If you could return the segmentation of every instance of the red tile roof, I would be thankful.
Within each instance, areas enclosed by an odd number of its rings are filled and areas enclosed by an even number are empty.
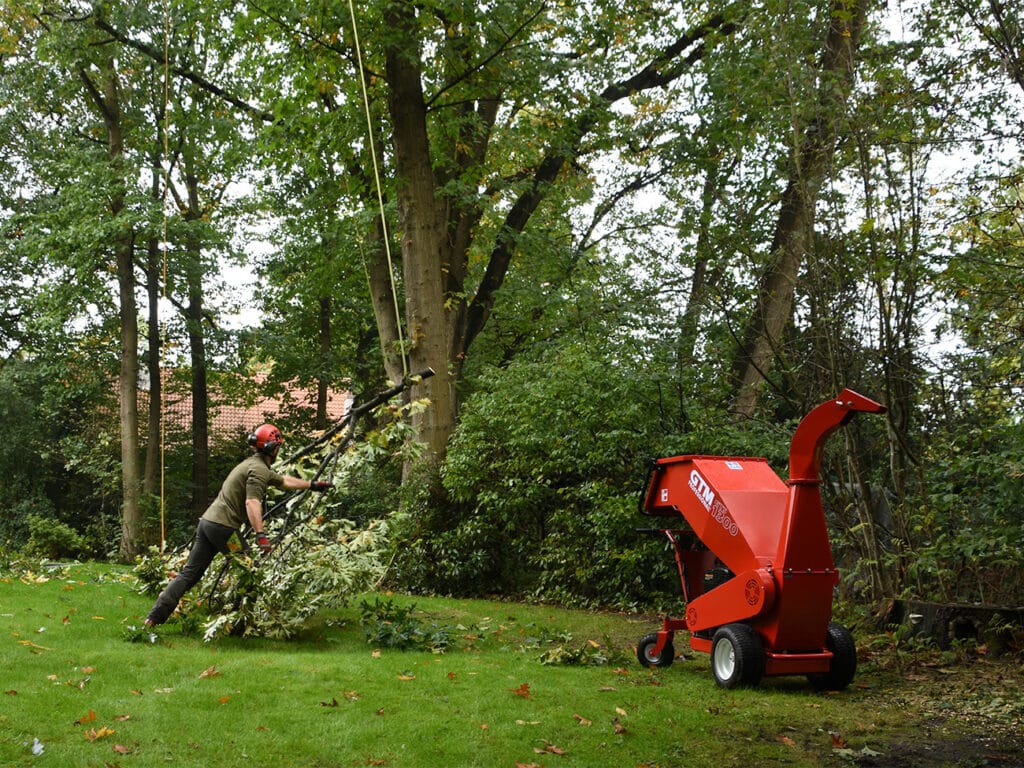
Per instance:
[[[281,396],[271,397],[261,393],[266,391],[266,374],[256,374],[248,380],[236,382],[235,390],[243,390],[248,394],[229,397],[214,383],[209,383],[209,431],[211,439],[230,439],[250,432],[263,423],[277,420],[288,407],[316,408],[316,389],[306,389],[293,382],[284,383]],[[164,387],[164,408],[163,415],[165,431],[187,430],[191,427],[192,409],[192,394],[190,382],[181,377],[181,372],[165,371],[163,375]],[[340,420],[351,406],[352,396],[348,390],[328,390],[327,417],[329,424]],[[139,409],[143,414],[148,406],[148,390],[139,390]]]

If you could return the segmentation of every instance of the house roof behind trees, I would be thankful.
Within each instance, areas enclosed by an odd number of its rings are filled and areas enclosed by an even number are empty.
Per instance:
[[[312,431],[312,416],[316,407],[316,390],[304,387],[293,381],[279,385],[280,391],[272,396],[265,394],[268,390],[266,374],[260,373],[245,379],[238,378],[224,379],[223,387],[211,379],[208,385],[209,434],[211,441],[232,440],[251,432],[262,423],[279,421],[295,414],[296,409],[306,409],[311,413],[309,427]],[[165,371],[163,375],[164,427],[168,442],[183,442],[170,436],[174,431],[183,434],[191,432],[192,418],[192,390],[187,371]],[[329,389],[326,407],[327,420],[330,425],[344,417],[352,403],[352,394],[349,390]],[[142,413],[148,408],[149,390],[139,389],[139,408]]]

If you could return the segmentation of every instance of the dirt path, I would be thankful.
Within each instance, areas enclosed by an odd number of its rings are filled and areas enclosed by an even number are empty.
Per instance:
[[[937,663],[917,662],[899,674],[900,684],[885,693],[890,704],[894,695],[910,711],[919,712],[924,716],[912,723],[913,732],[894,735],[880,754],[857,753],[845,755],[853,765],[884,768],[930,768],[991,766],[1001,768],[1024,768],[1024,665],[1014,660],[992,661],[981,657],[948,665]]]

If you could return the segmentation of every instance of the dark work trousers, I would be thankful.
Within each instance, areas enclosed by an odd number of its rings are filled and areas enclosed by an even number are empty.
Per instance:
[[[236,529],[203,519],[200,519],[190,554],[185,565],[179,573],[160,594],[148,615],[147,621],[156,625],[164,623],[177,606],[183,595],[200,581],[218,552],[228,554],[228,541],[233,534],[237,533]]]

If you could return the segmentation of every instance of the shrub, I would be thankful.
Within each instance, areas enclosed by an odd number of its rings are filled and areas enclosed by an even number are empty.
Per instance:
[[[66,524],[56,519],[43,517],[39,515],[30,515],[27,519],[29,537],[25,548],[28,555],[35,557],[57,560],[82,558],[89,556],[89,549],[85,537]]]

